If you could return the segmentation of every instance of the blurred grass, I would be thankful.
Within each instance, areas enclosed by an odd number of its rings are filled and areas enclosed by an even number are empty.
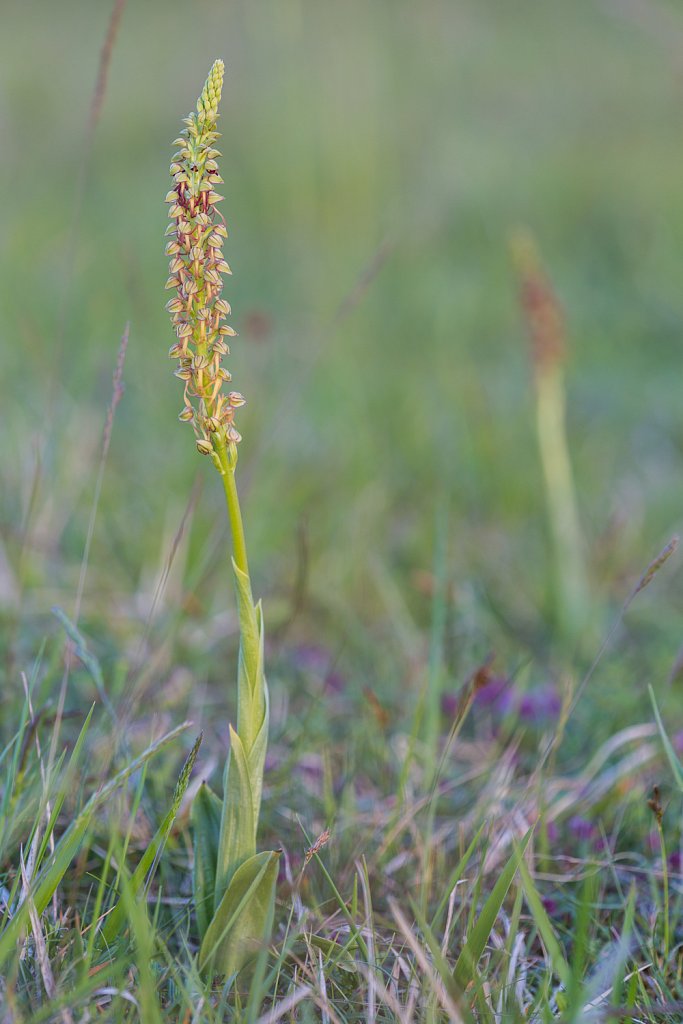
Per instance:
[[[386,566],[408,615],[425,625],[430,607],[413,575],[432,564],[434,509],[445,491],[451,494],[449,570],[457,588],[452,639],[464,666],[492,647],[516,653],[552,647],[548,552],[526,348],[507,246],[510,230],[524,222],[535,232],[568,317],[572,356],[569,379],[570,438],[595,588],[614,605],[680,522],[683,430],[679,378],[683,306],[679,287],[683,205],[680,183],[681,69],[673,44],[683,26],[675,5],[431,0],[333,4],[296,0],[127,4],[113,56],[102,116],[95,133],[72,269],[67,264],[87,116],[110,5],[63,1],[57,9],[30,0],[5,11],[0,70],[0,171],[4,185],[0,256],[0,340],[3,368],[0,536],[11,575],[17,574],[35,465],[41,466],[22,570],[31,636],[55,600],[69,608],[77,579],[118,338],[130,319],[131,339],[86,588],[84,616],[107,615],[107,631],[141,633],[159,571],[197,475],[204,477],[187,430],[176,422],[180,396],[165,354],[171,340],[163,307],[165,195],[171,139],[213,57],[223,55],[229,72],[221,125],[231,279],[226,292],[237,314],[231,371],[249,403],[243,418],[242,476],[257,590],[284,601],[297,571],[298,527],[304,522],[310,561],[308,613],[371,667],[380,691],[389,688],[402,656],[379,649],[399,630],[376,584],[375,565]],[[220,492],[206,478],[166,611],[191,590],[204,612],[226,608],[231,581],[214,554],[220,542]],[[665,676],[680,642],[681,575],[670,572],[633,615],[625,650],[639,676],[645,665]],[[357,284],[373,262],[377,272],[366,288]]]

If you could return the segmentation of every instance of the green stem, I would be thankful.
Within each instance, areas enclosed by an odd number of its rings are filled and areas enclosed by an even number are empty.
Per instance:
[[[658,827],[662,865],[663,889],[664,940],[664,956],[665,962],[668,960],[670,947],[670,920],[669,897],[669,882],[667,852],[662,824],[658,821]]]
[[[587,583],[585,578],[581,535],[575,489],[568,448],[565,419],[565,394],[562,370],[558,365],[538,373],[536,410],[538,440],[545,483],[546,497],[555,550],[555,588],[559,600],[562,625],[573,640],[589,620]]]
[[[234,444],[228,449],[222,441],[214,436],[214,447],[217,457],[217,463],[223,483],[232,537],[233,554],[236,565],[245,575],[249,577],[246,543],[235,477],[235,470],[237,462],[237,454]]]

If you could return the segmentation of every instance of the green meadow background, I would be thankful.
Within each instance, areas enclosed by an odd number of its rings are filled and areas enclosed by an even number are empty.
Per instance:
[[[195,452],[190,430],[177,422],[181,393],[166,354],[172,337],[164,310],[166,195],[172,143],[216,56],[226,59],[227,75],[220,123],[228,258],[234,273],[225,286],[238,332],[229,366],[248,403],[241,417],[240,477],[256,592],[265,596],[275,694],[289,649],[314,643],[332,652],[352,695],[369,687],[391,711],[410,713],[418,686],[414,670],[427,646],[438,518],[447,509],[447,549],[436,561],[449,580],[446,687],[456,688],[491,650],[503,672],[524,669],[530,682],[542,682],[559,668],[580,675],[641,571],[680,527],[683,496],[683,16],[675,3],[508,0],[268,0],[128,1],[115,42],[100,116],[91,134],[87,125],[111,4],[4,0],[0,47],[0,396],[0,592],[9,668],[0,701],[0,715],[10,715],[20,669],[29,671],[44,639],[61,635],[51,606],[73,612],[120,336],[131,322],[124,378],[94,531],[79,621],[106,665],[114,697],[130,691],[131,672],[143,678],[134,715],[173,706],[172,716],[202,717],[196,687],[208,684],[223,715],[231,669],[224,644],[235,628],[219,480]],[[534,429],[532,378],[508,241],[519,224],[533,231],[566,314],[569,342],[568,429],[595,610],[576,657],[557,653],[547,518]],[[674,561],[629,613],[579,712],[600,731],[638,720],[646,682],[675,713],[675,694],[666,681],[683,638],[683,576]],[[95,694],[85,678],[66,702],[82,711]]]

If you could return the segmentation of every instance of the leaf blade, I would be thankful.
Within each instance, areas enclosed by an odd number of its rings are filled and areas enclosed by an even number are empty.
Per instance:
[[[172,828],[190,779],[202,740],[202,735],[200,734],[183,765],[174,792],[170,808],[132,875],[128,883],[130,890],[136,897],[141,889],[147,875],[154,867],[162,853]],[[122,930],[125,922],[126,908],[124,901],[120,899],[107,917],[100,934],[100,940],[109,946],[116,939]]]
[[[493,927],[496,919],[533,832],[533,827],[526,834],[506,864],[485,903],[479,917],[473,927],[459,956],[453,971],[453,979],[464,989],[473,978],[477,965]]]
[[[194,848],[193,891],[199,936],[203,939],[213,916],[215,906],[214,902],[222,806],[222,802],[204,781],[192,802],[191,819],[194,831],[193,842]]]
[[[277,881],[279,852],[269,851],[253,855],[236,870],[208,928],[200,949],[199,960],[200,971],[212,970],[225,976],[236,974],[260,949],[271,931],[274,909],[275,886]]]

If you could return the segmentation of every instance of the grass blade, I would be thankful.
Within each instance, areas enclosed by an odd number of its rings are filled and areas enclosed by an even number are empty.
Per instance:
[[[669,739],[664,727],[655,697],[651,684],[648,688],[652,704],[657,726],[659,731],[663,746],[678,788],[683,792],[683,767]]]
[[[214,900],[222,808],[222,802],[207,784],[203,782],[192,803],[191,818],[194,834],[194,862],[193,891],[199,936],[203,939],[213,916],[215,904]]]
[[[153,870],[161,855],[173,825],[189,782],[202,740],[200,733],[184,764],[176,785],[170,809],[138,864],[128,883],[128,887],[133,895],[137,897],[149,873]],[[101,932],[101,941],[108,946],[117,938],[124,926],[126,918],[126,909],[123,899],[119,901],[107,917]]]
[[[453,971],[453,977],[461,988],[465,989],[474,976],[478,962],[495,923],[497,917],[533,832],[533,828],[528,831],[502,871],[492,891],[486,901],[477,920],[474,925],[460,954]]]
[[[519,869],[526,898],[528,904],[542,940],[550,957],[555,972],[567,989],[571,985],[572,973],[563,953],[528,867],[522,857],[519,862]]]

